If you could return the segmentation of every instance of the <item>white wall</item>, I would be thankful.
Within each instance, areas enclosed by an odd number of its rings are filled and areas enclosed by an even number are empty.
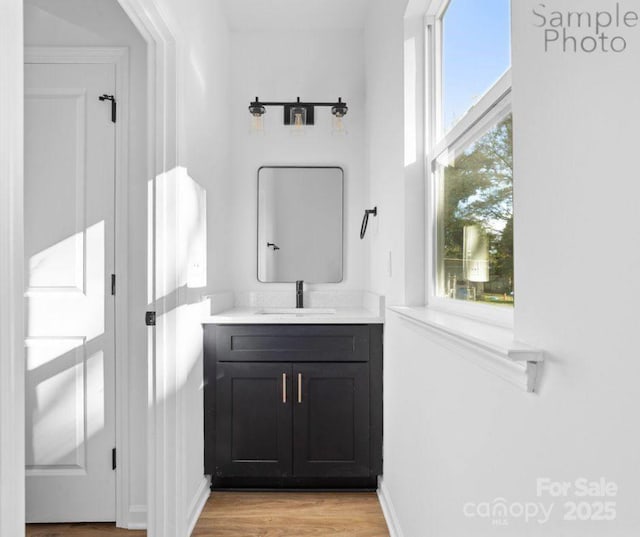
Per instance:
[[[367,146],[368,206],[378,206],[378,217],[370,220],[370,230],[367,234],[369,287],[372,292],[386,295],[388,304],[402,304],[405,300],[405,179],[404,156],[403,19],[406,0],[372,0],[367,16],[365,28]]]
[[[129,274],[129,293],[128,297],[130,322],[129,335],[128,372],[130,392],[129,430],[131,445],[129,457],[131,479],[129,489],[130,523],[144,525],[146,500],[146,433],[147,344],[146,327],[139,320],[143,319],[146,306],[147,251],[146,246],[147,220],[147,114],[147,73],[146,44],[116,0],[25,0],[25,44],[29,46],[123,46],[129,49],[130,104],[129,109],[129,242],[128,260]]]
[[[207,260],[207,290],[212,291],[228,290],[231,282],[232,266],[228,263],[229,227],[231,190],[230,167],[229,102],[230,88],[229,82],[230,56],[229,31],[220,0],[154,0],[177,35],[181,69],[178,82],[181,96],[179,151],[180,164],[186,167],[191,178],[207,190],[207,205],[209,248]]]
[[[610,35],[624,34],[629,44],[625,54],[545,54],[542,34],[531,12],[538,0],[513,1],[513,72],[517,306],[515,311],[516,337],[548,351],[539,395],[528,395],[475,366],[459,353],[391,312],[385,328],[385,408],[384,485],[405,537],[474,535],[627,536],[636,534],[640,523],[637,501],[640,491],[640,436],[637,425],[639,363],[633,357],[639,318],[633,302],[640,285],[633,275],[639,262],[636,219],[640,189],[635,178],[636,126],[640,120],[640,76],[634,67],[640,59],[640,36],[637,29],[610,29]],[[580,498],[537,497],[536,479],[547,477],[557,481],[605,478],[618,484],[617,498],[591,498],[587,501],[617,501],[617,519],[609,522],[563,522],[564,502]],[[548,523],[511,519],[505,528],[493,526],[490,520],[463,516],[465,502],[491,502],[498,497],[514,502],[556,503]],[[377,35],[398,33],[403,22],[385,15],[390,6],[378,2],[369,16]],[[577,10],[616,9],[614,0],[567,0],[548,4],[548,9]],[[402,57],[394,58],[386,68],[398,70]],[[373,288],[384,288],[374,272]],[[386,63],[375,58],[378,70]]]
[[[343,167],[345,175],[344,258],[344,280],[338,284],[313,284],[309,289],[363,289],[366,267],[366,245],[359,238],[360,223],[366,206],[364,113],[365,109],[363,36],[360,30],[310,30],[232,31],[231,62],[231,112],[232,168],[230,178],[233,184],[232,218],[225,227],[232,238],[230,263],[234,270],[233,289],[238,292],[291,289],[292,302],[295,297],[289,284],[265,284],[257,282],[257,169],[264,165],[334,165]],[[291,101],[299,97],[304,101],[335,101],[341,96],[350,108],[345,120],[348,137],[334,137],[331,132],[331,114],[329,108],[315,108],[315,126],[308,127],[305,136],[294,137],[284,125],[282,108],[268,108],[265,117],[265,135],[250,135],[248,105],[257,96],[264,101]]]

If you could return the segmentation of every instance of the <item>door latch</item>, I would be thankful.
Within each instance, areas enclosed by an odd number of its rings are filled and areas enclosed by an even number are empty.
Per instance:
[[[155,326],[156,324],[156,312],[154,311],[147,311],[145,315],[145,322],[146,326]]]
[[[101,101],[111,101],[111,121],[116,124],[116,110],[117,104],[114,95],[110,95],[104,94],[99,97],[100,102]]]

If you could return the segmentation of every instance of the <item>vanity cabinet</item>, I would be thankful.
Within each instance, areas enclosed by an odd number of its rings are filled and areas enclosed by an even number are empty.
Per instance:
[[[212,488],[375,488],[382,465],[382,326],[373,325],[205,325],[205,471],[212,475]]]

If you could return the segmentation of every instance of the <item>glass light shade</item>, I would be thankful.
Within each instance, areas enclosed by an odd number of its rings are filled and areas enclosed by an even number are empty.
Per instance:
[[[337,114],[332,116],[332,134],[335,136],[346,136],[348,133],[345,126],[343,116]]]
[[[306,124],[307,113],[305,107],[292,107],[290,113],[291,133],[294,135],[303,135],[305,131],[304,127]]]
[[[250,120],[250,132],[253,134],[264,134],[264,115],[262,114],[258,115],[258,114],[253,115],[252,113]]]

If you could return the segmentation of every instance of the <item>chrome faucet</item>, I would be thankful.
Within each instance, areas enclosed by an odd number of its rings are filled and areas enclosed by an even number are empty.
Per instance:
[[[303,308],[303,281],[301,280],[297,280],[296,283],[296,308]]]

